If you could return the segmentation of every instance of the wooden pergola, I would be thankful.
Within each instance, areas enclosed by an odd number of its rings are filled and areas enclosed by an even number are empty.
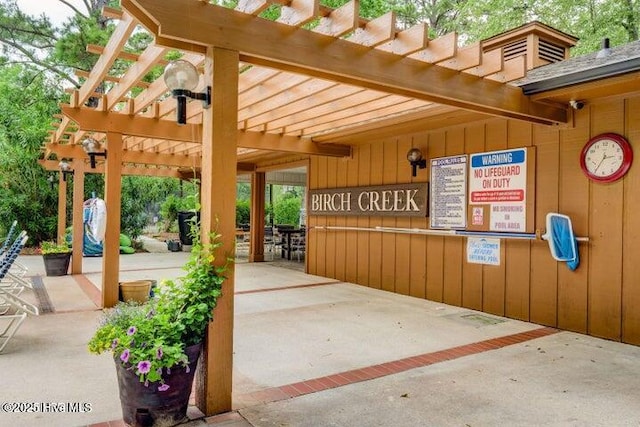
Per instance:
[[[485,119],[489,114],[544,124],[563,124],[569,119],[566,106],[532,100],[508,82],[525,76],[530,56],[507,57],[501,44],[480,42],[460,49],[454,33],[430,40],[426,24],[397,32],[393,13],[369,21],[358,17],[358,2],[354,0],[335,10],[319,6],[318,0],[241,0],[235,11],[200,0],[122,0],[123,11],[105,8],[103,15],[120,21],[106,46],[87,46],[88,51],[101,55],[90,73],[78,73],[85,79],[80,89],[73,91],[46,143],[43,164],[48,170],[57,170],[59,159],[71,159],[74,171],[73,212],[73,274],[82,272],[82,210],[85,173],[104,173],[107,228],[104,245],[102,294],[104,307],[114,306],[118,298],[121,175],[190,176],[195,169],[201,174],[201,237],[206,243],[210,231],[215,229],[224,237],[224,250],[233,253],[235,229],[235,188],[237,173],[252,173],[252,230],[250,256],[253,261],[263,260],[262,242],[265,171],[284,164],[304,164],[310,156],[350,157],[352,145],[371,137]],[[231,270],[210,327],[201,378],[197,382],[197,405],[207,415],[231,410],[231,392],[234,276]],[[176,101],[170,95],[162,77],[149,83],[144,79],[154,67],[165,65],[168,52],[176,50],[202,72],[199,89],[212,86],[212,106],[206,110],[199,101],[188,102],[186,126],[178,126],[175,121]],[[108,156],[91,170],[81,142],[88,136],[105,143]],[[156,40],[140,54],[125,52],[126,43],[135,30],[152,32]],[[64,233],[66,182],[60,179],[60,234]],[[282,9],[276,23],[257,16],[272,3]],[[128,63],[125,73],[114,74],[116,59]],[[573,42],[569,36],[559,44]],[[106,91],[95,91],[102,84]]]

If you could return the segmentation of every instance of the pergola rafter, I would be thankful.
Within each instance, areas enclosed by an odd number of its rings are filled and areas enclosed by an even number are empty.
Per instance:
[[[250,140],[251,158],[259,163],[261,154],[270,160],[296,153],[306,155],[349,155],[349,147],[327,146],[333,131],[337,137],[363,129],[383,128],[391,123],[415,120],[416,116],[427,118],[443,105],[542,123],[561,123],[566,120],[566,109],[531,101],[516,88],[503,84],[525,75],[525,57],[504,60],[501,48],[484,52],[481,42],[459,49],[455,32],[432,40],[424,23],[403,31],[396,31],[393,12],[369,21],[358,17],[356,1],[337,9],[319,6],[315,0],[280,1],[242,0],[235,11],[195,0],[171,0],[163,2],[148,0],[123,0],[123,6],[133,14],[105,7],[103,14],[120,21],[106,47],[91,45],[86,50],[101,56],[90,73],[78,72],[85,80],[81,88],[72,92],[70,102],[49,140],[48,144],[80,144],[87,135],[104,140],[108,128],[80,126],[72,118],[89,108],[112,116],[117,129],[123,131],[124,150],[196,157],[200,155],[199,145],[185,144],[184,131],[174,130],[175,101],[171,97],[162,78],[149,82],[144,80],[152,67],[167,64],[166,55],[170,49],[189,47],[181,56],[201,70],[204,59],[203,50],[209,44],[239,50],[243,62],[239,63],[238,113],[239,142]],[[139,54],[123,51],[127,40],[140,23],[156,33],[156,42]],[[203,109],[201,102],[188,102],[187,114],[190,142],[200,139]],[[279,22],[266,21],[256,16],[272,3],[283,8]],[[118,78],[109,73],[118,57],[130,62],[130,67]],[[187,31],[202,24],[218,29],[193,36]],[[174,25],[176,14],[186,14],[195,21],[188,25]],[[317,17],[319,23],[309,31],[299,27]],[[105,93],[95,92],[100,83],[107,81],[111,88]],[[157,129],[153,134],[131,130],[139,126]],[[266,31],[273,36],[268,42],[258,36]],[[95,107],[86,107],[90,97],[97,97]],[[55,153],[46,145],[45,160]],[[142,89],[134,98],[130,97],[135,88]],[[153,120],[127,121],[124,117]]]

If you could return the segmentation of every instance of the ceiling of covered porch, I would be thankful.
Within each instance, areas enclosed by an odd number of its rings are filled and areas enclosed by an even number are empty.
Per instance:
[[[167,64],[167,54],[177,52],[202,71],[206,46],[217,44],[240,51],[237,132],[238,173],[250,172],[262,167],[303,160],[311,155],[349,157],[352,145],[380,136],[448,126],[496,115],[549,124],[567,121],[566,107],[534,102],[509,82],[524,77],[527,68],[526,57],[505,55],[504,45],[490,41],[459,48],[456,33],[430,40],[424,23],[399,32],[392,12],[371,21],[359,18],[356,0],[338,9],[322,8],[316,0],[242,0],[234,11],[199,0],[121,0],[125,11],[105,8],[102,14],[119,22],[106,46],[87,46],[87,50],[100,56],[90,73],[77,72],[85,80],[80,88],[70,92],[70,102],[62,106],[45,143],[42,164],[53,171],[60,159],[88,159],[80,143],[89,136],[101,142],[109,131],[123,134],[123,174],[189,177],[200,168],[203,104],[197,100],[187,103],[187,124],[179,127],[175,121],[176,103],[161,77],[150,81],[150,71]],[[140,54],[127,52],[128,39],[138,31],[151,31],[156,40]],[[282,8],[278,22],[267,21],[257,16],[272,3]],[[178,20],[171,21],[180,10],[191,21]],[[102,172],[100,161],[94,172]],[[199,91],[204,87],[202,75]]]

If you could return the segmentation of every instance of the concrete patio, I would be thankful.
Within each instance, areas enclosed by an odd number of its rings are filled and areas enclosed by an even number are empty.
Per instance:
[[[234,382],[234,412],[204,419],[193,407],[189,426],[445,426],[537,426],[541,425],[636,426],[640,425],[640,348],[390,293],[310,275],[269,263],[253,264],[239,262],[236,266]],[[3,383],[3,402],[77,402],[90,404],[91,410],[79,413],[0,413],[0,425],[23,426],[123,426],[115,372],[110,355],[93,356],[85,348],[101,313],[91,299],[91,288],[100,283],[101,258],[84,258],[84,276],[41,277],[53,308],[53,313],[28,318],[0,357]],[[177,277],[188,253],[175,253],[121,255],[121,280],[147,278],[156,280]],[[35,277],[45,275],[40,256],[20,257]]]

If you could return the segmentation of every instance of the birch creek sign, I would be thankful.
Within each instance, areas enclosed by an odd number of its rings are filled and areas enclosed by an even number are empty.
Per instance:
[[[309,190],[309,215],[323,215],[346,216],[352,215],[367,216],[406,216],[427,217],[428,198],[427,183],[410,183],[404,184],[376,186]]]
[[[481,153],[471,155],[470,160],[469,189],[469,202],[472,214],[470,226],[481,226],[486,225],[485,211],[477,205],[484,205],[488,207],[488,227],[490,231],[513,232],[521,232],[526,230],[527,180],[527,148],[516,149]]]

